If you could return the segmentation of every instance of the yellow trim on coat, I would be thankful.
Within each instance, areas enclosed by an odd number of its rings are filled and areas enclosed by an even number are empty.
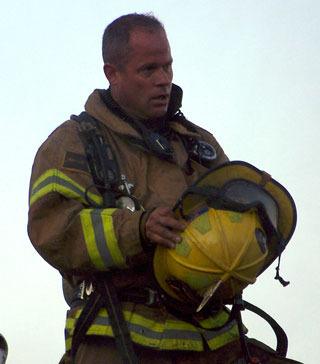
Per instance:
[[[89,205],[85,197],[85,188],[78,184],[65,174],[57,169],[49,169],[38,178],[35,182],[32,187],[29,204],[31,205],[41,198],[48,194],[52,192],[56,192],[64,196],[78,201],[85,205]],[[98,195],[88,191],[87,196],[98,205],[102,204],[102,197]]]

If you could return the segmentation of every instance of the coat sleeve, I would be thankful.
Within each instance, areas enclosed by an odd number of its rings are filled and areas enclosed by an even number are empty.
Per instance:
[[[35,248],[46,261],[62,272],[83,273],[108,270],[112,268],[126,268],[132,257],[142,252],[139,228],[142,211],[131,212],[127,209],[107,208],[102,208],[102,198],[93,186],[92,176],[88,172],[83,148],[77,133],[75,122],[69,121],[58,128],[46,141],[40,148],[35,158],[31,176],[29,198],[28,233],[31,241]]]

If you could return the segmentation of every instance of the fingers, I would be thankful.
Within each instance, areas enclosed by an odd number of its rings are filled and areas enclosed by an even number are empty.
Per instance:
[[[169,248],[175,248],[176,244],[181,241],[180,233],[186,228],[186,222],[177,219],[174,215],[170,208],[166,207],[159,207],[152,211],[149,216],[146,222],[145,227],[146,237],[153,243],[165,246]]]

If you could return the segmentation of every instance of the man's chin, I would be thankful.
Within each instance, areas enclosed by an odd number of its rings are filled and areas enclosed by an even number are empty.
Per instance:
[[[160,108],[158,108],[152,111],[150,114],[149,118],[152,119],[156,119],[165,117],[167,113],[167,109],[168,109],[167,107]]]

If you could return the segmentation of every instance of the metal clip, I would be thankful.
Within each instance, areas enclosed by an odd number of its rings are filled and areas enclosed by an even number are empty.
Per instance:
[[[92,282],[86,282],[85,280],[81,282],[79,286],[79,293],[78,295],[81,300],[83,300],[90,296],[94,289]]]
[[[78,297],[82,300],[84,299],[85,289],[85,281],[82,281],[79,286],[79,290]]]
[[[127,195],[131,195],[131,190],[134,186],[134,184],[128,182],[125,175],[121,174],[121,179],[122,183],[119,188],[121,189],[119,190],[125,190],[127,194]]]
[[[87,286],[86,284],[85,290],[86,296],[90,296],[91,294],[94,290],[94,288],[92,282],[90,282]]]
[[[146,305],[151,306],[156,303],[158,302],[158,295],[157,291],[154,290],[149,288],[147,289],[148,293],[148,299],[146,303]]]

